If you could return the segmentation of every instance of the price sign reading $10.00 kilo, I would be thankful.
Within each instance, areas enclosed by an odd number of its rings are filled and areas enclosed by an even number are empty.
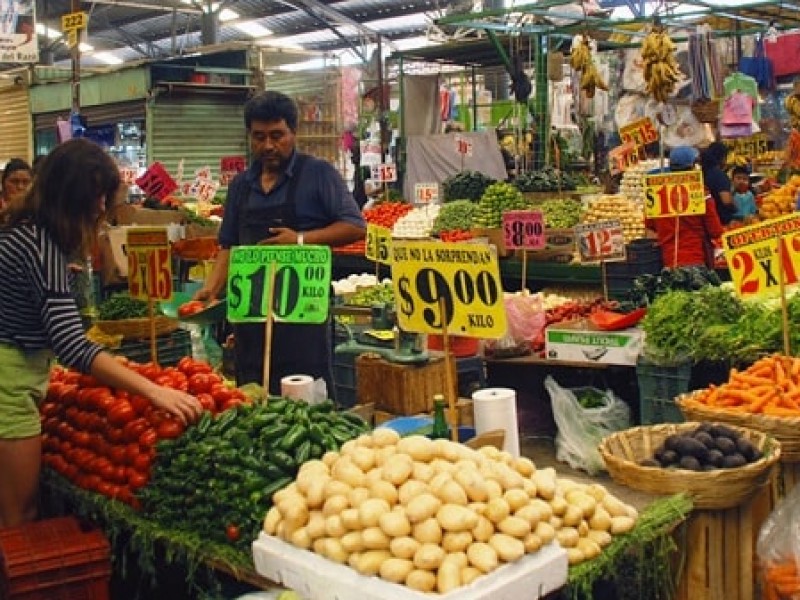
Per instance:
[[[228,319],[232,322],[264,322],[267,317],[270,267],[273,263],[275,270],[272,313],[277,321],[292,323],[322,323],[328,318],[331,276],[331,252],[328,246],[262,246],[233,247],[230,254],[227,291]]]
[[[705,191],[702,174],[699,170],[669,173],[651,174],[644,175],[645,193],[646,200],[645,207],[645,215],[650,218],[671,217],[705,214],[706,210]]]
[[[126,231],[126,247],[128,262],[128,276],[129,292],[132,297],[144,300],[152,299],[167,300],[171,299],[173,290],[172,285],[172,273],[169,238],[167,228],[130,227]]]
[[[369,223],[367,225],[365,255],[367,259],[381,264],[390,265],[390,254],[392,241],[390,229]]]
[[[546,242],[544,231],[544,219],[541,211],[505,211],[502,216],[504,235],[504,241],[506,248],[532,250],[537,250],[545,248]]]
[[[498,264],[496,255],[488,246],[468,243],[452,243],[401,241],[395,240],[392,249],[392,276],[396,297],[396,308],[399,326],[404,330],[422,333],[441,333],[445,325],[449,334],[485,338],[499,338],[506,333],[506,316]]]
[[[780,266],[782,262],[784,283],[786,287],[796,285],[800,279],[800,214],[795,213],[733,230],[724,234],[722,240],[726,259],[735,288],[741,297],[774,297],[780,293]]]
[[[605,261],[625,261],[626,255],[624,233],[620,220],[609,220],[593,223],[577,225],[575,231],[578,242],[580,261],[586,263]]]

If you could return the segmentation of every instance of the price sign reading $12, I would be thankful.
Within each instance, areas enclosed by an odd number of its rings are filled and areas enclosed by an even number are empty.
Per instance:
[[[394,240],[392,251],[392,278],[396,296],[396,308],[399,326],[404,330],[422,333],[441,333],[445,325],[449,334],[485,338],[498,338],[506,333],[507,323],[497,257],[489,246],[469,243],[443,243]]]
[[[800,277],[800,214],[795,213],[733,230],[724,234],[722,240],[726,259],[736,291],[741,297],[774,297],[780,293],[780,267],[782,263],[784,284],[787,287],[796,285]]]
[[[533,250],[545,249],[546,243],[544,232],[544,219],[541,211],[507,211],[502,214],[504,237],[505,248]]]
[[[386,265],[391,265],[391,259],[390,255],[392,240],[390,229],[370,223],[367,223],[366,246],[365,255],[367,259]]]
[[[132,297],[144,300],[152,299],[167,300],[171,299],[173,290],[170,246],[167,228],[130,227],[126,231],[126,247],[128,262],[128,276],[129,292]]]
[[[269,283],[270,265],[274,263],[275,267],[272,313],[277,322],[321,324],[327,320],[329,308],[331,276],[331,248],[324,246],[305,245],[300,246],[239,246],[231,249],[227,287],[228,319],[232,322],[262,322],[266,320],[269,294]]]
[[[646,200],[645,207],[645,213],[648,218],[672,217],[705,214],[706,210],[705,190],[703,182],[702,172],[697,170],[670,173],[650,174],[644,175],[645,193]]]
[[[624,233],[621,223],[617,219],[593,223],[577,225],[575,231],[578,242],[579,253],[581,262],[618,261],[625,261],[626,255]]]

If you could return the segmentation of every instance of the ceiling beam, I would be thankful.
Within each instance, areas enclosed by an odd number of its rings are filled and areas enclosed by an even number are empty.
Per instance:
[[[167,0],[163,0],[158,4],[151,4],[143,2],[138,2],[130,0],[93,0],[93,4],[102,4],[122,7],[142,9],[164,12],[171,12],[175,11],[190,14],[201,14],[203,10],[183,3],[171,2]]]

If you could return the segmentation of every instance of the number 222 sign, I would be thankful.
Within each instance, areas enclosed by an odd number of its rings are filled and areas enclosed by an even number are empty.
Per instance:
[[[136,227],[127,229],[126,234],[127,238],[126,243],[128,262],[128,274],[129,292],[132,297],[144,300],[152,299],[169,300],[172,296],[172,275],[170,249],[167,228],[146,228]]]
[[[800,215],[794,214],[773,219],[754,225],[737,229],[724,234],[722,240],[726,258],[735,288],[741,297],[763,297],[776,296],[780,290],[780,266],[782,262],[784,283],[786,287],[796,285],[800,279]]]

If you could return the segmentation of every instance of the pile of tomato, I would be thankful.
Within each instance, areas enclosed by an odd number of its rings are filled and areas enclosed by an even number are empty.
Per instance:
[[[365,210],[363,214],[366,222],[372,224],[387,228],[392,229],[397,220],[412,210],[413,206],[405,202],[382,202],[369,209]],[[340,246],[333,249],[334,252],[342,254],[351,254],[363,256],[366,252],[365,241],[362,239],[344,246]]]
[[[468,230],[454,229],[455,230],[443,231],[438,234],[439,239],[445,242],[457,242],[469,240],[473,239],[473,235],[471,231]]]
[[[168,412],[155,408],[148,399],[104,386],[93,377],[57,367],[52,372],[45,400],[41,405],[43,462],[79,487],[119,500],[138,508],[137,491],[148,483],[158,440],[177,438],[183,434],[185,426]],[[128,362],[129,367],[158,384],[186,391],[195,395],[205,409],[215,414],[249,401],[242,391],[227,387],[220,376],[214,373],[208,363],[185,357],[174,367],[163,368],[152,363],[140,364]]]

